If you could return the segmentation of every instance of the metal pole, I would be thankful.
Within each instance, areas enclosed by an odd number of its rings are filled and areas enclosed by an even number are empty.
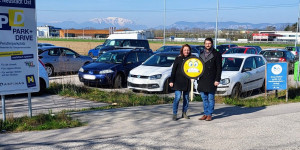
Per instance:
[[[29,114],[30,119],[32,116],[32,110],[31,97],[31,93],[28,93],[28,104],[29,112],[28,111]]]
[[[3,117],[3,121],[6,121],[6,116],[5,103],[5,96],[3,95],[1,95],[2,103],[2,111]]]
[[[215,43],[214,46],[216,50],[217,41],[218,33],[218,18],[219,4],[219,0],[217,0],[217,8],[216,21],[216,25],[215,38]]]
[[[164,0],[164,27],[163,40],[163,45],[165,45],[165,35],[166,21],[166,0]]]
[[[297,48],[296,48],[298,41],[298,37],[299,23],[300,9],[300,0],[298,2],[299,8],[298,6],[298,11],[297,26],[296,34],[295,47],[297,53]],[[296,88],[298,88],[299,77],[299,73],[300,63],[299,65],[300,61],[300,54],[298,51],[298,60],[299,58],[298,63],[297,77]]]
[[[190,94],[191,96],[190,97],[191,101],[193,101],[193,97],[194,95],[193,91],[194,87],[194,80],[196,79],[191,79],[191,89]]]

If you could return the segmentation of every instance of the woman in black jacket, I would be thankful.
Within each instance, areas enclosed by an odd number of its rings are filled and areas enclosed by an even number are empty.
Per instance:
[[[183,102],[182,117],[187,118],[185,119],[190,119],[187,115],[186,113],[188,108],[189,100],[189,94],[191,82],[190,79],[185,76],[183,72],[182,67],[183,61],[191,55],[191,47],[187,44],[186,44],[181,47],[180,54],[175,60],[173,66],[170,81],[169,86],[175,90],[175,97],[173,103],[173,116],[172,118],[174,121],[177,120],[177,114],[178,106],[181,96],[182,92],[183,94]]]

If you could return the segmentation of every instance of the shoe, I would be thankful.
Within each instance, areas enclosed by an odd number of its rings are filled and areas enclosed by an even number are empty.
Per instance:
[[[191,118],[185,113],[187,112],[183,112],[182,114],[182,118],[189,119]]]
[[[212,116],[208,115],[206,119],[206,121],[211,121],[212,120]]]
[[[173,121],[177,121],[177,115],[173,115],[172,119]]]
[[[204,120],[208,117],[205,115],[204,115],[200,118],[198,119],[200,120]]]

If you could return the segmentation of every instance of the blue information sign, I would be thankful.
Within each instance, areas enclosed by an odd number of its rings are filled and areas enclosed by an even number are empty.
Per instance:
[[[288,67],[287,63],[267,63],[266,84],[268,85],[266,86],[267,90],[286,90],[287,88],[287,81],[288,83],[287,76],[288,72],[286,71],[288,70],[287,67]]]

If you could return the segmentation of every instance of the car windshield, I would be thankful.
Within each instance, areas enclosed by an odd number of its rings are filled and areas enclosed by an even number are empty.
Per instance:
[[[236,53],[244,53],[245,49],[246,48],[231,48],[233,49],[229,49],[229,50],[225,52],[225,54]]]
[[[239,71],[242,63],[243,62],[243,58],[226,57],[223,57],[222,60],[222,71]]]
[[[142,64],[146,66],[151,66],[166,67],[170,67],[173,63],[176,57],[175,55],[154,55],[152,56]]]
[[[107,63],[113,63],[117,64],[118,63],[122,63],[124,59],[124,57],[126,53],[127,52],[109,52],[102,54],[96,61],[96,62]]]
[[[121,46],[123,40],[109,39],[111,40],[106,40],[103,45],[106,46]]]
[[[263,56],[266,58],[279,58],[284,56],[284,52],[282,51],[267,51],[263,53]]]

